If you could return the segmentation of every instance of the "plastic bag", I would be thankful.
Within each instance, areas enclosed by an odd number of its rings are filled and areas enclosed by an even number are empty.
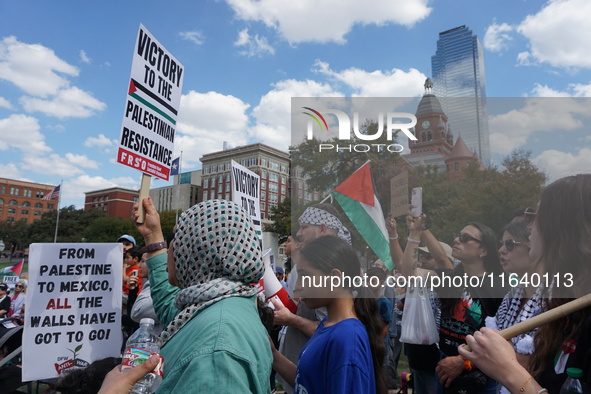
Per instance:
[[[427,345],[433,344],[439,341],[439,334],[429,296],[429,290],[425,287],[413,287],[409,286],[407,289],[401,325],[401,334],[400,341],[404,343]]]

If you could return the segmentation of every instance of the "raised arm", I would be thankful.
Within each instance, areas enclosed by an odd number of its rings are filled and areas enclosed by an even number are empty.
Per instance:
[[[428,250],[431,255],[435,260],[438,268],[445,269],[452,269],[454,268],[452,263],[448,257],[440,243],[432,233],[428,229],[424,228],[421,235],[423,241]]]
[[[390,212],[386,220],[386,226],[389,236],[389,241],[391,257],[395,268],[400,270],[403,257],[403,252],[400,246],[399,239],[399,235],[397,231],[397,225],[395,219]]]

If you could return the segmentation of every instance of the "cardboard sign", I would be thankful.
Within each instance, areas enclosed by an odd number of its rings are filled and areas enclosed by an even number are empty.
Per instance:
[[[244,208],[250,215],[250,216],[253,221],[259,239],[262,239],[262,233],[260,207],[260,176],[244,167],[232,160],[231,162],[232,168],[232,201]]]
[[[149,32],[144,26],[140,24],[133,57],[131,76],[129,85],[120,138],[120,145],[117,155],[117,162],[165,180],[169,180],[173,149],[177,115],[181,97],[184,68]]]
[[[391,179],[391,208],[390,206],[391,215],[394,217],[402,216],[407,214],[409,206],[408,191],[408,171],[404,171]]]
[[[122,342],[121,325],[123,250],[122,243],[72,243],[53,243],[30,245],[29,272],[29,284],[27,289],[25,322],[23,338],[23,381],[54,378],[58,377],[66,370],[77,367],[85,367],[95,360],[120,356]]]

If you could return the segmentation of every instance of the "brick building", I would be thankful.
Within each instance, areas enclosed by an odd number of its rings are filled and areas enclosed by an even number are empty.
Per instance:
[[[289,196],[289,179],[290,159],[288,153],[276,149],[260,143],[256,143],[231,149],[227,149],[204,155],[200,160],[202,164],[202,172],[203,200],[220,199],[231,199],[231,159],[261,176],[260,191],[260,202],[261,218],[263,222],[267,222],[272,207],[276,206]]]
[[[85,196],[84,210],[97,209],[105,211],[108,217],[117,217],[125,219],[129,219],[131,215],[133,204],[138,201],[139,196],[139,192],[136,190],[127,189],[118,187],[111,188],[93,191],[85,193],[86,197]]]
[[[0,178],[0,221],[7,222],[13,222],[22,221],[28,224],[40,220],[43,213],[54,210],[58,208],[58,200],[41,200],[45,195],[53,190],[55,186],[29,182]]]

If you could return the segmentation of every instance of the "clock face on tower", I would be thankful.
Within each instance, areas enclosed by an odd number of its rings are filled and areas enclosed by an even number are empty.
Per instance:
[[[421,124],[423,129],[425,129],[429,128],[430,124],[431,123],[427,120],[426,120],[421,123],[423,124]]]

